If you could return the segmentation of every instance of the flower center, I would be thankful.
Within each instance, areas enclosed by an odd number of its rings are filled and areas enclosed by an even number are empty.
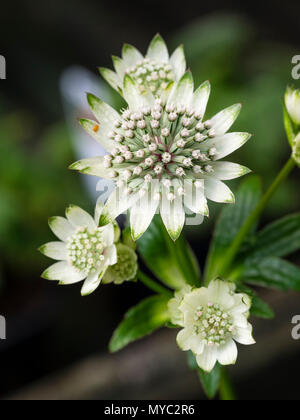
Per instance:
[[[127,73],[137,82],[141,93],[143,93],[147,90],[149,90],[154,94],[158,94],[162,90],[166,89],[170,81],[174,81],[174,76],[171,65],[167,63],[160,63],[146,58],[138,63],[133,67],[127,69]]]
[[[194,334],[198,336],[206,345],[212,346],[216,345],[217,346],[225,344],[227,339],[232,336],[234,330],[233,323],[231,318],[226,311],[217,304],[208,303],[206,307],[198,306],[195,312],[194,321],[195,321],[193,326]]]
[[[201,178],[201,173],[208,173],[213,172],[213,167],[209,162],[214,160],[217,154],[217,149],[205,140],[211,139],[216,135],[209,120],[202,122],[202,115],[197,114],[193,109],[189,109],[184,106],[177,106],[170,104],[164,106],[158,98],[153,107],[146,107],[137,112],[132,112],[128,109],[124,111],[120,120],[115,121],[114,130],[109,133],[109,137],[117,142],[117,146],[110,155],[106,155],[104,164],[107,168],[111,168],[111,176],[120,185],[126,181],[132,189],[140,188],[142,183],[149,183],[155,178],[163,183],[175,178],[180,180]]]
[[[105,244],[102,239],[102,232],[98,229],[91,231],[86,228],[79,228],[76,233],[69,238],[67,245],[68,254],[69,260],[73,266],[79,271],[84,271],[88,273],[92,273],[101,267],[102,263],[104,259],[103,252],[106,245]]]

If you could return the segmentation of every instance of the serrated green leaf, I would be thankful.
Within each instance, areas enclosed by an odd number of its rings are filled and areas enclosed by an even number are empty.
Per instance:
[[[296,214],[290,215],[276,221],[267,226],[261,231],[257,235],[252,247],[247,253],[249,257],[259,258],[273,256],[282,257],[290,254],[300,249],[300,213]]]
[[[250,312],[250,314],[259,318],[268,319],[273,319],[275,316],[275,314],[271,307],[265,302],[261,299],[255,295],[252,298],[252,304]]]
[[[207,260],[205,278],[210,280],[219,274],[217,270],[220,263],[224,257],[225,252],[233,240],[251,212],[257,204],[261,196],[261,184],[260,179],[256,176],[252,176],[243,181],[236,195],[236,205],[229,205],[223,208],[216,225]]]
[[[300,268],[289,262],[276,257],[270,257],[268,258],[253,260],[248,260],[242,274],[243,281],[247,283],[272,288],[284,291],[291,290],[300,291]]]
[[[167,285],[173,288],[178,289],[182,288],[185,284],[199,285],[200,279],[200,270],[196,259],[190,247],[182,235],[175,243],[169,237],[159,216],[155,216],[149,228],[137,242],[139,252],[147,265],[157,278]]]
[[[169,320],[169,315],[167,306],[169,299],[167,296],[155,295],[142,301],[136,306],[130,309],[125,315],[124,319],[115,331],[110,342],[109,348],[112,353],[122,349],[130,343],[139,339],[151,333],[159,328],[164,326]]]

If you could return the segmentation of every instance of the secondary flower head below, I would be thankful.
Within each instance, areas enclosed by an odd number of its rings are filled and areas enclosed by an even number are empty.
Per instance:
[[[185,207],[193,213],[208,216],[207,198],[217,202],[233,203],[234,197],[231,191],[221,180],[229,180],[246,174],[249,170],[241,165],[218,161],[244,144],[251,136],[247,133],[226,133],[239,114],[240,104],[234,105],[222,111],[210,119],[204,119],[205,111],[210,92],[210,84],[206,81],[194,92],[192,75],[188,72],[172,88],[167,96],[155,99],[151,94],[141,94],[135,82],[127,75],[124,80],[124,95],[129,106],[120,114],[92,95],[88,95],[90,106],[99,121],[81,120],[83,127],[99,141],[110,153],[103,157],[81,160],[70,167],[92,175],[115,180],[116,190],[107,201],[100,220],[100,224],[108,223],[130,207],[131,211],[131,225],[133,238],[138,239],[148,227],[154,215],[158,210],[171,237],[176,240],[180,234],[185,221]]]
[[[237,357],[237,347],[234,340],[242,344],[249,345],[255,343],[252,336],[252,327],[247,321],[251,304],[250,298],[246,294],[235,293],[235,285],[230,283],[219,280],[216,280],[211,282],[208,288],[205,287],[188,291],[182,296],[182,293],[171,300],[169,304],[169,309],[172,322],[183,327],[177,337],[177,342],[180,348],[185,351],[190,350],[195,354],[198,365],[207,372],[211,371],[217,361],[223,365],[235,364]]]
[[[57,280],[62,284],[70,284],[85,280],[81,293],[85,295],[92,293],[99,285],[108,267],[117,263],[117,258],[116,247],[114,244],[114,226],[110,224],[104,227],[98,227],[95,221],[87,212],[76,206],[70,206],[66,211],[67,218],[59,217],[54,217],[50,219],[49,224],[51,229],[62,242],[53,242],[43,245],[39,250],[44,254],[49,257],[60,261],[45,270],[41,276],[49,280]],[[96,212],[96,218],[99,219],[99,205]]]

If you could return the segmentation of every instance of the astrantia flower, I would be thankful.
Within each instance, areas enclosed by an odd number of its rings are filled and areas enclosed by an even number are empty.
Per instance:
[[[293,89],[292,87],[288,87],[285,96],[285,104],[290,117],[294,124],[295,124],[300,127],[300,90],[298,89]]]
[[[240,104],[234,105],[222,111],[209,120],[204,118],[207,103],[210,92],[210,86],[208,82],[203,83],[194,93],[192,76],[188,71],[175,86],[170,95],[165,101],[154,98],[152,94],[141,94],[138,87],[131,77],[126,75],[124,79],[124,95],[128,105],[121,115],[108,105],[92,95],[88,95],[90,106],[99,122],[88,120],[81,121],[84,128],[104,147],[109,151],[108,155],[80,161],[70,166],[85,173],[115,180],[116,188],[108,200],[101,215],[100,224],[109,223],[119,215],[130,208],[132,237],[136,240],[142,235],[149,225],[155,213],[159,211],[166,227],[173,240],[178,238],[185,222],[185,207],[197,214],[208,215],[207,198],[217,202],[233,203],[234,199],[232,192],[221,180],[229,180],[246,174],[249,170],[241,165],[218,161],[240,147],[251,137],[248,133],[226,133],[234,122],[240,111]]]
[[[117,250],[117,263],[109,267],[105,274],[103,279],[103,283],[110,283],[121,284],[125,281],[135,280],[138,269],[137,255],[133,249],[121,243],[116,244]]]
[[[177,336],[177,342],[180,348],[185,351],[191,350],[195,355],[199,367],[208,372],[213,369],[217,361],[222,365],[226,365],[235,364],[237,357],[237,347],[235,341],[245,345],[250,345],[255,343],[252,334],[252,327],[248,322],[249,312],[251,304],[250,298],[247,295],[235,293],[235,287],[232,283],[228,283],[220,280],[216,280],[211,282],[208,288],[203,287],[193,290],[185,295],[179,307],[183,317],[182,329]]]
[[[101,74],[112,87],[122,94],[123,88],[123,81],[125,74],[130,75],[137,84],[141,93],[151,92],[155,95],[159,95],[167,89],[170,83],[179,80],[186,70],[186,63],[183,48],[183,46],[179,46],[170,58],[166,44],[160,35],[156,35],[153,39],[149,46],[147,53],[145,57],[133,46],[125,44],[122,51],[122,59],[118,57],[113,57],[113,62],[116,72],[105,68],[100,69]]]
[[[57,280],[64,285],[76,283],[85,280],[81,291],[82,295],[87,295],[93,292],[99,285],[108,267],[117,263],[117,258],[116,247],[114,244],[114,227],[112,223],[99,228],[96,222],[87,212],[76,206],[70,206],[66,211],[66,218],[60,217],[54,217],[49,220],[49,224],[51,229],[54,233],[62,242],[53,242],[43,245],[39,250],[45,255],[59,261],[44,271],[42,277],[49,280]],[[96,212],[96,219],[99,219],[99,207]]]

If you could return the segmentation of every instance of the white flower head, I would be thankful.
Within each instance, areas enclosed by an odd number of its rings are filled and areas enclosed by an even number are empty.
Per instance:
[[[163,101],[150,94],[141,94],[137,85],[129,75],[125,75],[123,91],[128,107],[121,115],[112,108],[94,96],[89,94],[88,98],[91,108],[99,122],[88,120],[81,120],[82,125],[111,155],[111,159],[101,157],[83,160],[75,163],[70,167],[84,173],[115,180],[117,187],[106,203],[100,221],[102,225],[110,222],[127,209],[131,210],[131,227],[133,239],[138,239],[148,227],[155,213],[160,213],[167,230],[174,241],[179,237],[185,222],[185,209],[201,215],[208,216],[207,198],[213,201],[227,203],[234,203],[234,195],[222,181],[237,178],[249,172],[248,168],[229,162],[218,161],[240,147],[251,137],[248,133],[227,133],[239,114],[241,105],[234,105],[220,112],[207,122],[204,116],[210,92],[210,82],[204,82],[194,93],[194,85],[191,73],[187,71],[173,88],[168,98]],[[141,129],[136,124],[129,136],[125,134],[129,121],[140,121],[135,118],[141,118],[145,123],[145,128]],[[189,118],[188,128],[181,123]],[[121,181],[126,181],[126,187],[119,187]],[[209,136],[210,130],[214,130],[214,137]],[[139,192],[142,188],[146,193],[141,196]],[[169,119],[171,114],[175,114],[176,118]],[[133,155],[127,159],[129,150]]]
[[[40,250],[43,254],[58,261],[43,272],[42,277],[49,280],[56,280],[60,282],[59,284],[66,285],[75,283],[85,280],[81,291],[82,295],[87,295],[92,293],[99,285],[108,267],[117,263],[117,258],[116,245],[114,245],[115,235],[115,230],[113,222],[103,227],[98,227],[97,222],[100,215],[99,204],[96,209],[95,219],[86,212],[80,208],[72,205],[66,211],[66,218],[60,217],[54,217],[50,218],[49,223],[51,230],[62,242],[51,242],[42,246]]]
[[[168,51],[166,44],[161,36],[157,34],[150,43],[145,58],[133,45],[125,44],[122,51],[122,58],[113,56],[113,63],[115,68],[115,72],[106,68],[100,68],[100,71],[105,80],[115,89],[122,94],[123,90],[123,82],[125,74],[129,74],[137,84],[140,92],[145,93],[150,92],[155,95],[159,95],[167,89],[170,83],[178,81],[184,73],[186,69],[186,64],[185,57],[182,45],[178,47],[170,57]]]
[[[203,287],[195,289],[185,295],[179,307],[182,314],[183,321],[180,325],[184,327],[179,333],[177,337],[177,342],[180,348],[185,351],[191,350],[195,354],[198,366],[208,373],[213,369],[217,361],[222,365],[236,364],[237,354],[237,347],[235,341],[241,344],[248,345],[255,344],[252,334],[252,327],[248,321],[251,299],[245,294],[235,293],[235,285],[221,280],[215,280],[210,283],[208,288]]]
[[[286,91],[285,98],[285,104],[289,115],[294,124],[295,124],[300,127],[300,91],[299,89],[295,89],[291,87],[288,87]]]

